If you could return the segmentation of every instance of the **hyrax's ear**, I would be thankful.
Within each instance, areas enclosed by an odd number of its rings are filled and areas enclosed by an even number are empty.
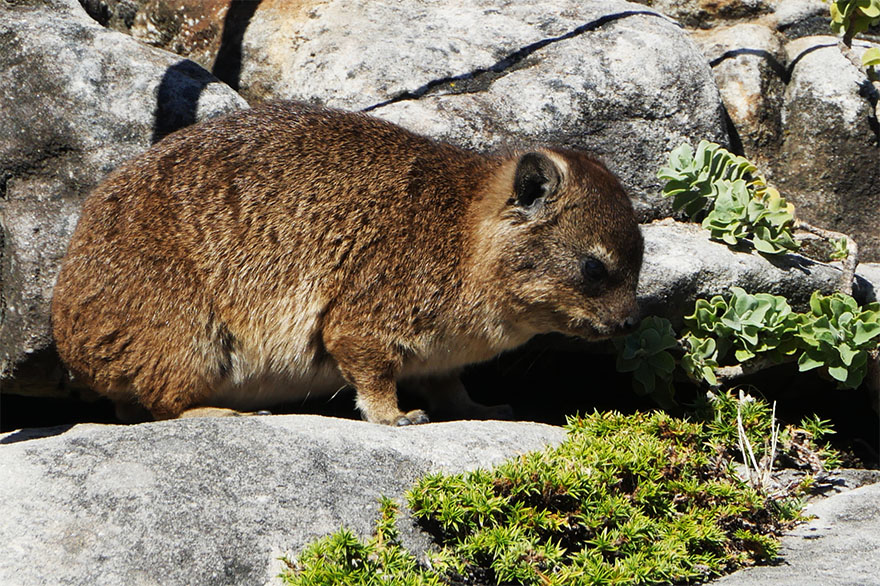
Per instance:
[[[517,205],[523,207],[531,207],[539,200],[555,193],[561,181],[561,174],[557,166],[550,158],[543,154],[535,152],[530,152],[521,156],[518,162],[515,175],[514,190]]]

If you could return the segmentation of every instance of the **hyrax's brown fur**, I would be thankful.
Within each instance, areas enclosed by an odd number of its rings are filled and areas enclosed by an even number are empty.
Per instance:
[[[642,239],[627,196],[605,166],[579,151],[549,148],[505,157],[476,154],[424,138],[370,116],[277,102],[179,130],[110,175],[86,201],[55,288],[52,314],[58,351],[73,373],[120,405],[142,405],[156,418],[172,418],[194,407],[213,406],[250,410],[307,396],[332,393],[348,383],[356,388],[358,406],[367,420],[391,425],[427,421],[421,410],[403,414],[397,404],[396,381],[409,378],[426,390],[427,405],[453,416],[491,416],[497,412],[472,402],[457,380],[457,370],[517,346],[539,333],[558,332],[597,340],[617,333],[636,313],[635,289],[642,258]]]

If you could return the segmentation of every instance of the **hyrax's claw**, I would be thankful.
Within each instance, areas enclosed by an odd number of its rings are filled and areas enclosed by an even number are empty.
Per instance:
[[[413,410],[406,414],[399,417],[395,422],[395,426],[402,426],[414,424],[420,424],[429,423],[430,419],[424,411],[420,410]]]
[[[428,416],[423,410],[415,410],[408,413],[407,416],[414,424],[422,424],[431,422]]]

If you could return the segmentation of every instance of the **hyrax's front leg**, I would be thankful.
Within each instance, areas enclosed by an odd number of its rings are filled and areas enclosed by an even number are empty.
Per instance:
[[[404,425],[424,423],[429,421],[425,412],[421,410],[414,410],[404,414],[398,407],[396,377],[402,365],[402,359],[399,354],[383,345],[379,340],[351,335],[336,335],[325,332],[324,340],[325,348],[335,360],[342,374],[348,382],[354,386],[357,394],[357,406],[367,421],[389,425]]]

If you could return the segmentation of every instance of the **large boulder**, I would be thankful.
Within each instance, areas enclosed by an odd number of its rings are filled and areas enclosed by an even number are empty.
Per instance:
[[[645,258],[638,286],[639,303],[644,314],[664,316],[678,322],[683,315],[692,312],[694,299],[729,293],[730,286],[739,286],[750,292],[764,292],[785,296],[796,310],[806,310],[810,296],[815,289],[829,294],[841,286],[842,269],[839,263],[827,264],[796,254],[788,254],[773,258],[751,251],[734,250],[722,243],[710,240],[707,232],[699,224],[675,222],[669,218],[642,227],[645,240]],[[868,299],[873,293],[873,286],[864,279],[859,279],[858,297]]]
[[[239,3],[217,12],[228,0],[202,5],[191,0],[141,0],[129,27],[118,15],[131,8],[120,0],[85,0],[96,17],[141,39],[194,57],[240,91],[252,102],[286,97],[351,110],[366,110],[421,133],[467,147],[490,149],[549,142],[591,149],[605,159],[639,201],[643,218],[668,216],[670,205],[656,196],[659,184],[654,175],[666,152],[684,140],[727,141],[719,96],[705,60],[684,31],[656,11],[620,0],[562,0],[541,4],[500,5],[492,0],[427,2],[330,1]]]
[[[782,114],[783,142],[773,167],[773,180],[788,199],[794,203],[799,217],[816,225],[851,234],[860,245],[860,257],[868,262],[880,260],[880,131],[874,116],[874,105],[865,90],[867,79],[841,54],[835,37],[803,37],[785,45],[792,77],[787,85]],[[869,47],[868,43],[856,42],[854,47],[858,56]]]
[[[860,259],[867,261],[880,261],[880,164],[880,130],[875,119],[873,90],[864,75],[842,55],[835,37],[811,36],[785,42],[789,29],[816,10],[815,2],[787,0],[779,3],[776,18],[701,31],[694,33],[712,67],[730,122],[730,141],[735,151],[743,153],[758,164],[767,177],[796,208],[797,217],[818,226],[850,234],[860,246]],[[859,55],[873,44],[857,40],[854,52]]]
[[[549,10],[545,4],[522,4],[500,7],[493,0],[396,3],[357,1],[327,1],[306,12],[295,6],[283,12],[276,6],[271,21],[258,10],[243,37],[243,56],[260,54],[261,59],[242,59],[240,89],[258,98],[282,97],[317,102],[346,109],[364,110],[430,136],[471,148],[492,149],[548,142],[589,149],[602,157],[638,201],[636,205],[644,218],[669,214],[669,204],[657,197],[659,183],[654,174],[669,150],[684,140],[726,140],[720,100],[709,69],[695,45],[681,29],[657,12],[619,0],[557,0]],[[296,30],[295,42],[289,42],[290,30]]]
[[[514,455],[560,442],[565,434],[561,428],[531,423],[489,422],[458,422],[398,428],[309,415],[178,420],[133,426],[80,425],[47,438],[20,442],[30,436],[25,431],[0,437],[0,475],[0,583],[28,585],[45,583],[102,584],[265,584],[283,568],[278,556],[295,554],[308,542],[345,526],[364,538],[370,535],[378,514],[377,498],[384,495],[403,502],[402,495],[418,477],[434,471],[456,472],[489,466]],[[409,547],[425,548],[426,542],[410,521],[401,520],[402,537]]]
[[[75,0],[27,0],[3,5],[0,9],[0,229],[0,384],[4,391],[65,394],[65,378],[50,347],[49,302],[60,261],[78,217],[79,206],[91,188],[119,163],[139,153],[177,127],[247,106],[243,99],[196,64],[172,54],[146,46],[121,33],[109,31],[91,20]]]

